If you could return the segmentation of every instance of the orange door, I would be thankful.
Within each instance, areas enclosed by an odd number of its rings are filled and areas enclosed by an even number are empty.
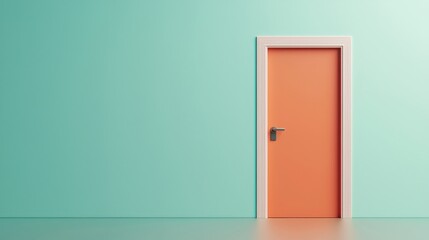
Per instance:
[[[268,147],[268,217],[340,217],[340,202],[341,127],[341,70],[340,66],[341,58],[340,49],[320,48],[268,48],[268,128],[276,127],[285,129],[285,131],[275,131],[276,141],[269,140]]]

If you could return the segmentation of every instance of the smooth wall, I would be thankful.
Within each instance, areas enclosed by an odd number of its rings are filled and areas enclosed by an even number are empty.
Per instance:
[[[429,102],[428,41],[429,3],[422,0],[406,1],[311,1],[251,0],[225,1],[180,1],[94,0],[60,1],[0,0],[0,217],[255,217],[255,167],[256,35],[348,35],[353,37],[353,215],[357,217],[429,217]]]

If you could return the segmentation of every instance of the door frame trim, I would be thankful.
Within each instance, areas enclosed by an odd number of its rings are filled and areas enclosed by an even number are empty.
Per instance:
[[[352,40],[350,36],[317,37],[297,36],[288,36],[284,37],[272,36],[258,36],[257,39],[257,187],[257,205],[257,218],[268,218],[268,203],[267,199],[268,191],[268,155],[268,138],[267,113],[268,95],[267,91],[268,77],[267,73],[268,61],[268,48],[337,48],[341,49],[341,218],[348,218],[352,217],[352,181],[351,122],[351,104],[352,62],[351,48]]]

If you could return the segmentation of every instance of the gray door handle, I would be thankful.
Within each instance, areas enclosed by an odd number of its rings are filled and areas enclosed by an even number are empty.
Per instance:
[[[270,140],[272,141],[276,141],[277,137],[277,131],[285,131],[285,128],[277,127],[272,127],[270,130]]]

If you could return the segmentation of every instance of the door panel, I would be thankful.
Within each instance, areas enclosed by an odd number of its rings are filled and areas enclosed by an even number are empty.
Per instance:
[[[277,132],[277,140],[268,142],[268,217],[340,217],[341,193],[341,101],[341,54],[340,49],[320,48],[268,48],[268,128],[274,127],[285,127],[285,132]]]

